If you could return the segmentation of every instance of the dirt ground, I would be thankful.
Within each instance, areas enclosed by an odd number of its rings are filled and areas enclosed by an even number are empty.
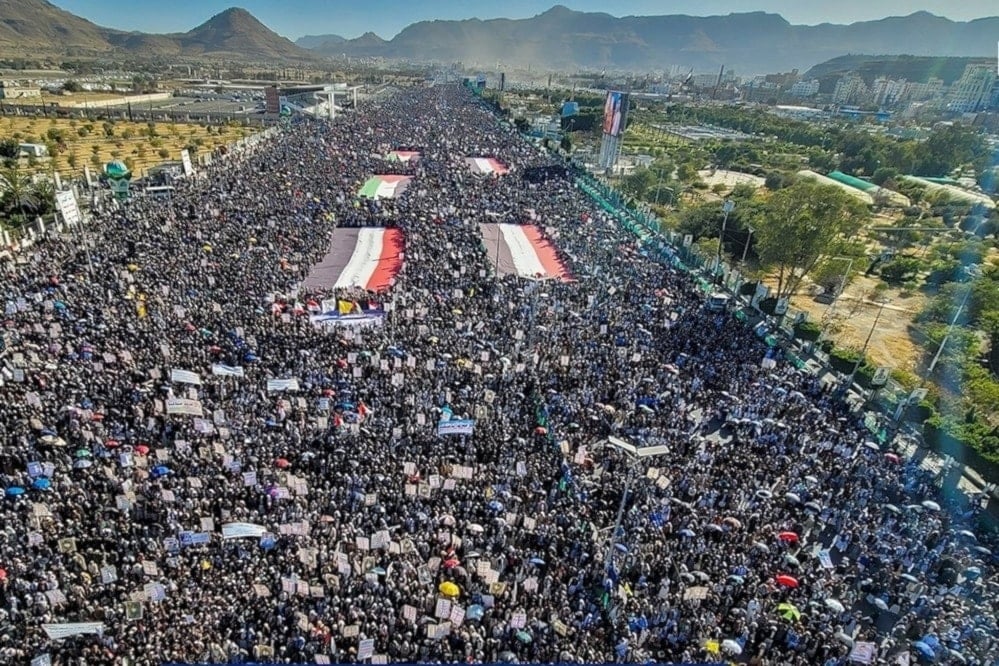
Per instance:
[[[880,304],[876,300],[874,288],[880,280],[858,276],[844,291],[834,305],[829,317],[830,305],[815,301],[813,297],[803,294],[792,298],[792,308],[808,312],[811,321],[822,322],[825,317],[830,325],[831,338],[840,346],[861,349],[877,318],[877,326],[869,342],[867,354],[874,364],[911,371],[915,371],[923,353],[922,349],[913,342],[908,331],[908,325],[924,306],[927,299],[921,292],[903,292],[892,289],[881,293],[889,299],[878,319]]]

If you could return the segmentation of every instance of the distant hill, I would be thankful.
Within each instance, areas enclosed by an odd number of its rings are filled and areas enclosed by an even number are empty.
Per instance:
[[[210,54],[230,55],[234,57],[242,56],[262,60],[281,60],[300,59],[307,56],[307,52],[289,40],[274,33],[246,10],[239,8],[230,8],[212,18],[190,31],[176,36],[184,52],[191,55]]]
[[[175,57],[222,58],[255,61],[299,61],[316,60],[317,54],[300,47],[270,30],[244,9],[231,8],[213,17],[201,25],[185,33],[159,34],[120,31],[101,27],[43,0],[0,0],[0,53],[22,56],[73,55],[77,56],[98,55],[106,56],[118,54],[141,58]]]
[[[327,34],[323,35],[307,35],[295,40],[295,44],[301,48],[319,50],[330,47],[336,44],[341,44],[349,40],[341,36],[333,34]]]
[[[42,0],[0,0],[0,50],[7,52],[18,52],[22,55],[40,50],[71,53],[88,52],[105,52],[114,48],[108,43],[106,30],[84,19]]]
[[[980,64],[995,65],[995,60],[987,58],[902,56],[880,56],[851,55],[835,58],[812,67],[804,75],[804,79],[819,79],[820,85],[830,81],[834,82],[845,74],[852,72],[861,76],[867,84],[871,85],[876,78],[885,77],[898,80],[903,78],[909,82],[926,83],[931,77],[940,78],[947,86],[959,79],[969,64]]]
[[[722,64],[743,75],[807,68],[848,53],[910,54],[928,56],[989,56],[994,54],[999,27],[999,16],[962,23],[920,12],[911,15],[845,25],[824,24],[813,26],[793,25],[778,15],[759,12],[700,17],[679,15],[615,17],[604,13],[585,13],[557,6],[539,15],[521,20],[505,19],[415,22],[388,41],[376,40],[371,34],[336,46],[337,51],[349,55],[386,57],[416,61],[460,62],[490,66],[567,70],[580,68],[643,71],[677,65],[715,72]]]

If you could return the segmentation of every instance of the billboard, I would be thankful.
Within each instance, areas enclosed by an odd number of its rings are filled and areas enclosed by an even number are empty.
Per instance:
[[[617,91],[608,91],[605,103],[603,122],[603,133],[610,136],[617,137],[622,135],[626,126],[629,98],[628,93]]]

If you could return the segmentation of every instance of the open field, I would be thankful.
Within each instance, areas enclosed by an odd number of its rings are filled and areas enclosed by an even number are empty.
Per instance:
[[[923,349],[911,339],[909,327],[917,313],[925,306],[927,300],[925,295],[918,291],[904,292],[897,290],[889,290],[884,293],[888,301],[878,321],[867,350],[867,355],[873,365],[890,367],[911,372],[916,371],[924,353]],[[840,347],[861,349],[878,315],[880,302],[874,300],[874,289],[879,280],[857,275],[833,306],[833,315],[829,318],[830,336]],[[792,307],[808,313],[811,321],[822,322],[831,307],[805,294],[792,298]]]
[[[43,143],[56,150],[54,157],[39,159],[27,165],[30,170],[49,172],[55,170],[65,177],[82,174],[84,166],[89,164],[92,170],[114,159],[120,159],[126,162],[137,177],[146,169],[167,160],[179,160],[182,148],[188,147],[200,154],[231,143],[250,134],[251,130],[236,126],[205,126],[194,124],[170,123],[136,123],[123,121],[109,122],[45,118],[8,117],[0,119],[0,139],[14,138],[22,143]]]

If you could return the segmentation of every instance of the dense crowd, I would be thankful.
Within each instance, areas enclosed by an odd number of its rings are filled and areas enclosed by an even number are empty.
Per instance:
[[[4,266],[0,414],[0,476],[6,496],[0,506],[0,660],[20,664],[47,653],[53,664],[157,664],[165,662],[482,661],[735,661],[754,664],[834,665],[872,646],[874,663],[896,663],[897,657],[992,666],[999,655],[994,558],[973,531],[978,498],[938,499],[931,475],[867,439],[861,422],[812,376],[783,361],[729,314],[708,311],[688,275],[657,262],[563,176],[527,183],[524,170],[560,164],[559,158],[524,140],[463,88],[439,86],[405,91],[329,122],[299,119],[251,153],[233,155],[179,186],[169,201],[138,197],[100,217],[84,236],[57,237],[20,252]],[[392,226],[405,234],[404,265],[388,292],[306,292],[299,287],[339,226]],[[575,280],[567,282],[497,278],[483,245],[479,223],[536,221],[557,245]],[[308,318],[310,306],[339,297],[387,311],[383,326],[318,328]],[[374,173],[405,173],[415,179],[398,199],[362,200],[356,192]],[[50,640],[42,625],[103,622],[102,632]],[[466,157],[493,156],[512,168],[502,178],[471,173]],[[472,435],[438,436],[436,425],[444,418],[476,420]],[[635,458],[609,439],[666,448],[666,454]],[[420,151],[419,160],[391,163],[383,157],[400,146]],[[197,401],[204,415],[167,414],[178,399]],[[171,381],[173,368],[197,373],[200,384]],[[272,379],[297,379],[297,388],[267,390]]]

